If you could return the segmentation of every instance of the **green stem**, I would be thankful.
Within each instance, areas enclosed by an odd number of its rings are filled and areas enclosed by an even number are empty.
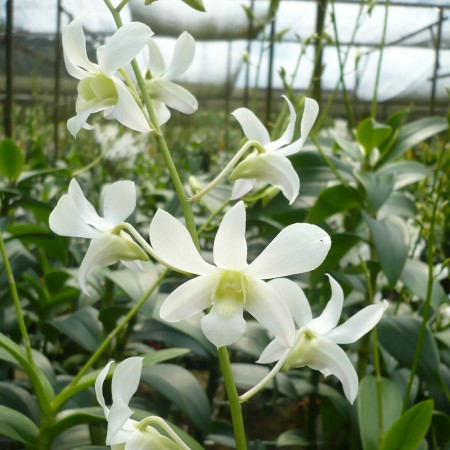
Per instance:
[[[387,31],[387,25],[389,8],[390,0],[386,0],[385,13],[383,25],[382,37],[380,45],[380,56],[378,62],[375,81],[371,109],[371,115],[374,119],[376,117],[377,109],[377,101],[378,87],[380,78],[382,62],[384,50]]]
[[[20,331],[25,348],[27,357],[30,364],[34,367],[34,362],[32,353],[32,349],[29,337],[23,315],[19,297],[16,284],[12,270],[9,260],[4,242],[2,229],[0,227],[0,251],[2,258],[6,275],[7,277],[10,293],[15,309],[18,323]]]
[[[226,347],[219,347],[217,351],[221,369],[223,376],[231,413],[237,450],[246,450],[247,446],[245,432],[243,422],[242,410],[233,376],[227,349]]]
[[[57,411],[71,396],[70,389],[77,385],[81,379],[100,357],[110,344],[115,337],[119,334],[135,315],[166,276],[168,271],[166,268],[159,276],[151,287],[108,335],[84,365],[73,379],[70,384],[65,387],[55,398],[52,403],[53,410]]]

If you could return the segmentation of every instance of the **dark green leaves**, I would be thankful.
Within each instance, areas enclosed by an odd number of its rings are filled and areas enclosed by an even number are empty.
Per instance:
[[[9,139],[5,139],[0,142],[0,175],[6,178],[10,181],[15,181],[20,175],[23,169],[24,163],[24,157],[21,150],[13,140]]]

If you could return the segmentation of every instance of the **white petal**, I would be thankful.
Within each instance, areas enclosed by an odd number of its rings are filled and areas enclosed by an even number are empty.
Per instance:
[[[256,363],[263,364],[268,364],[279,360],[282,356],[286,350],[286,347],[281,344],[277,339],[273,339],[264,349]]]
[[[246,194],[251,191],[251,190],[254,186],[256,182],[256,180],[252,179],[238,179],[235,183],[232,191],[231,198],[233,200],[240,198]]]
[[[167,71],[164,76],[169,80],[175,79],[182,74],[189,68],[193,61],[195,54],[195,40],[189,33],[185,31],[179,37],[176,42],[172,59],[171,63]]]
[[[103,204],[103,214],[105,219],[111,224],[115,225],[124,221],[132,214],[136,206],[136,190],[135,183],[131,181],[118,181],[106,187],[104,191]]]
[[[243,202],[238,202],[225,214],[220,225],[215,237],[213,251],[215,264],[219,267],[223,268],[239,270],[247,267],[247,245],[245,237],[246,214],[245,207]]]
[[[357,313],[341,325],[331,330],[326,336],[329,339],[338,344],[349,344],[354,342],[362,337],[378,324],[382,317],[384,312],[388,306],[388,302],[385,300],[381,303],[370,305]]]
[[[225,317],[219,313],[219,309],[214,304],[211,311],[201,319],[201,327],[207,339],[211,342],[218,348],[230,345],[234,343],[243,336],[246,328],[246,322],[243,317],[243,310],[242,306],[237,307],[234,311]]]
[[[344,392],[350,403],[353,403],[357,395],[359,383],[358,382],[358,378],[355,370],[347,355],[340,347],[330,340],[322,338],[318,338],[319,342],[314,347],[315,351],[311,353],[311,359],[305,364],[313,369],[318,370],[326,374],[330,373],[334,375],[339,379],[343,386]]]
[[[150,225],[150,241],[153,248],[160,258],[169,265],[183,272],[201,275],[207,274],[216,270],[215,267],[205,262],[196,248],[188,231],[180,222],[164,210],[158,209]]]
[[[265,182],[277,187],[282,191],[284,196],[288,199],[291,205],[299,194],[300,184],[299,178],[291,163],[287,158],[272,152],[258,155],[254,157],[246,159],[239,164],[230,176],[230,179],[254,179]]]
[[[317,117],[319,110],[318,103],[314,100],[309,98],[305,98],[305,103],[304,110],[301,122],[301,135],[300,139],[289,145],[284,147],[277,150],[277,154],[284,156],[288,156],[296,153],[302,148]]]
[[[111,387],[113,404],[120,399],[124,404],[128,404],[134,394],[137,390],[140,380],[142,369],[142,365],[143,357],[130,357],[121,362],[115,369],[112,381],[112,385]]]
[[[118,94],[117,104],[113,110],[113,116],[121,123],[127,127],[140,132],[150,132],[151,129],[145,116],[126,86],[118,78],[113,78],[114,83]]]
[[[286,347],[292,346],[295,336],[295,326],[290,311],[279,294],[270,286],[265,282],[251,277],[247,277],[248,285],[248,292],[245,307],[250,314],[262,325],[266,328]]]
[[[166,123],[170,118],[171,117],[171,113],[164,103],[159,101],[155,100],[152,99],[152,105],[159,124],[162,125]]]
[[[84,259],[81,264],[78,275],[78,279],[80,286],[85,293],[89,295],[86,284],[86,280],[92,270],[97,266],[108,266],[116,263],[120,260],[130,261],[138,259],[143,260],[149,259],[139,246],[130,239],[126,239],[117,235],[113,235],[109,233],[103,233],[99,236],[92,240]]]
[[[111,365],[114,361],[110,361],[101,371],[97,377],[95,383],[95,390],[97,401],[104,410],[105,418],[108,419],[109,414],[109,410],[106,405],[103,393],[103,385]]]
[[[324,335],[332,329],[338,324],[341,314],[343,305],[344,297],[343,291],[339,284],[328,274],[331,288],[331,297],[325,308],[320,316],[312,320],[308,326],[317,333]]]
[[[77,115],[71,118],[67,122],[67,127],[70,133],[75,137],[79,131],[83,128],[88,129],[92,129],[94,128],[86,123],[90,115],[97,112],[104,111],[111,107],[111,99],[99,100],[95,98],[91,100],[86,102],[77,102]]]
[[[108,42],[97,49],[97,57],[99,67],[103,74],[110,77],[120,68],[125,66],[131,62],[148,42],[153,34],[150,28],[145,24],[137,22],[131,22],[122,27],[110,38]]]
[[[132,271],[139,272],[145,272],[145,270],[143,266],[142,265],[141,261],[125,261],[121,260],[120,262],[128,269]]]
[[[157,100],[162,102],[169,107],[186,114],[192,114],[198,109],[198,103],[195,97],[186,89],[166,79],[160,78],[149,82],[151,96]]]
[[[68,195],[72,198],[74,202],[81,220],[90,225],[102,231],[103,231],[109,228],[108,224],[98,215],[95,209],[89,201],[87,200],[76,179],[72,179],[69,185],[68,191]]]
[[[86,71],[97,73],[99,72],[97,65],[90,62],[87,56],[86,49],[86,41],[81,21],[82,17],[80,16],[71,22],[68,26],[64,28],[62,35],[62,43],[64,51],[64,60],[68,73],[75,78],[80,79],[84,78],[86,75]]]
[[[51,230],[55,233],[61,236],[65,236],[87,238],[91,239],[99,235],[101,233],[87,224],[80,218],[78,209],[73,199],[69,195],[65,194],[61,198],[54,209],[51,213],[49,219],[49,225]]]
[[[269,134],[267,130],[261,122],[256,116],[253,112],[246,108],[239,108],[232,113],[242,128],[244,133],[248,140],[254,140],[259,142],[264,146],[270,142],[270,138]]]
[[[159,48],[154,39],[150,39],[147,43],[148,53],[148,66],[150,70],[152,77],[159,77],[164,74],[165,70],[165,65],[164,58]]]
[[[303,291],[298,284],[288,279],[280,278],[267,282],[282,298],[287,305],[291,313],[294,320],[299,328],[307,326],[312,319],[312,312],[308,301]]]
[[[254,261],[250,265],[248,269],[248,273],[255,277],[263,279],[277,278],[310,271],[313,270],[321,264],[325,258],[329,250],[331,243],[329,235],[323,230],[315,225],[302,223],[297,223],[284,228]]]
[[[291,142],[294,134],[296,119],[296,115],[295,110],[292,104],[286,96],[282,96],[287,102],[290,114],[290,118],[289,123],[285,131],[281,137],[275,141],[271,142],[267,144],[266,149],[270,151],[271,150],[277,149]]]
[[[180,286],[165,299],[160,309],[160,317],[164,320],[170,322],[176,322],[187,319],[209,307],[212,303],[212,293],[218,281],[217,274],[210,274],[197,277],[186,282]]]

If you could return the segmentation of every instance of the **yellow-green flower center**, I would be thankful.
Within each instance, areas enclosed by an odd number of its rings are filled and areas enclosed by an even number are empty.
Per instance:
[[[316,346],[319,345],[318,335],[310,329],[306,328],[298,331],[296,341],[294,346],[283,367],[283,370],[288,370],[291,368],[301,367],[306,365],[311,360],[311,356],[314,354]]]
[[[245,304],[247,292],[247,279],[240,271],[232,270],[224,270],[221,274],[218,282],[212,294],[214,304],[222,317],[228,317],[235,311],[237,307],[240,307]]]
[[[85,78],[80,81],[78,88],[79,93],[82,98],[87,101],[93,99],[102,100],[111,99],[115,103],[118,97],[117,91],[113,81],[109,78],[102,74],[97,74],[94,76]]]

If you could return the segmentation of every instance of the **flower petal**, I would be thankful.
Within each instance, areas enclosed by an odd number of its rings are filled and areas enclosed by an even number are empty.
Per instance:
[[[158,209],[150,225],[150,241],[154,250],[159,257],[169,265],[183,272],[204,275],[215,271],[215,267],[205,262],[196,248],[190,235],[186,228],[176,219],[164,210]]]
[[[109,414],[109,410],[106,405],[103,393],[103,385],[111,365],[114,361],[110,361],[101,371],[97,377],[95,383],[95,390],[97,401],[104,410],[105,418],[108,419]]]
[[[256,363],[263,364],[268,364],[279,360],[282,356],[286,350],[286,347],[281,344],[277,339],[273,339],[264,349]]]
[[[126,239],[117,235],[113,235],[109,233],[103,233],[98,237],[94,238],[91,242],[87,252],[81,264],[78,275],[78,279],[80,286],[85,293],[89,295],[86,282],[87,278],[92,270],[97,266],[108,266],[116,263],[120,260],[147,260],[148,257],[139,246],[130,239]]]
[[[125,444],[124,450],[138,450],[159,449],[176,450],[180,450],[180,446],[179,446],[171,439],[161,434],[153,427],[149,426],[143,431],[137,429],[131,434],[129,438]]]
[[[299,194],[300,184],[299,178],[291,163],[287,158],[272,152],[258,155],[254,157],[243,160],[235,169],[229,179],[247,179],[263,181],[277,187],[282,191],[284,196],[288,199],[291,205]]]
[[[217,274],[210,274],[197,277],[186,282],[173,291],[163,302],[160,309],[160,317],[167,322],[176,322],[187,319],[209,307],[212,303],[212,293],[214,288],[218,281]]]
[[[110,226],[103,218],[99,217],[95,209],[92,205],[86,198],[83,192],[76,179],[72,179],[69,185],[68,191],[68,195],[72,198],[77,209],[78,214],[81,219],[86,223],[92,226],[101,231],[107,230]]]
[[[239,108],[232,113],[241,126],[244,133],[248,140],[255,140],[260,143],[264,146],[270,142],[270,138],[269,134],[267,130],[262,123],[256,116],[253,112],[246,108]]]
[[[147,55],[149,60],[144,62],[148,64],[152,78],[160,77],[164,74],[165,70],[165,61],[160,49],[154,39],[150,39],[147,43],[147,47],[148,51],[146,56],[144,53],[144,59]]]
[[[330,331],[326,336],[329,340],[330,339],[337,344],[349,344],[354,342],[362,337],[378,324],[382,317],[384,312],[388,306],[388,302],[385,300],[381,303],[370,305],[366,307],[347,320],[346,322]]]
[[[317,102],[310,98],[305,98],[304,110],[301,122],[301,138],[289,145],[284,147],[277,150],[277,154],[284,156],[288,156],[296,153],[302,148],[317,117],[319,111],[319,107]]]
[[[235,183],[232,191],[231,198],[233,200],[240,198],[249,192],[250,192],[256,183],[256,180],[252,179],[238,179]]]
[[[307,272],[313,270],[321,264],[325,258],[329,250],[331,243],[329,235],[323,230],[315,225],[302,223],[297,223],[284,228],[254,261],[250,265],[248,269],[248,273],[257,278],[266,279],[283,277],[295,274]]]
[[[151,129],[147,120],[143,112],[138,105],[126,86],[118,78],[113,78],[114,83],[117,91],[118,96],[117,103],[112,112],[114,117],[121,123],[127,127],[140,132],[150,132]]]
[[[86,41],[81,21],[83,16],[79,16],[64,28],[62,35],[62,43],[64,51],[64,59],[67,70],[70,75],[79,80],[85,77],[88,72],[98,73],[99,71],[98,66],[89,61],[86,50]]]
[[[287,102],[290,114],[290,118],[289,123],[285,131],[281,137],[275,141],[271,142],[267,144],[266,149],[270,151],[273,150],[278,149],[283,146],[291,142],[294,134],[296,119],[296,113],[294,108],[292,104],[288,98],[283,95],[283,97]]]
[[[75,137],[82,128],[88,129],[92,129],[94,128],[86,123],[90,115],[97,112],[104,111],[111,107],[111,99],[100,100],[95,98],[89,101],[77,101],[77,115],[71,118],[67,122],[67,127],[69,132]]]
[[[267,283],[255,278],[247,277],[248,285],[248,292],[245,307],[250,314],[260,323],[271,332],[280,343],[286,347],[292,346],[295,336],[295,326],[290,312],[288,307],[284,302],[281,296]]]
[[[331,297],[325,308],[320,316],[312,320],[308,327],[321,335],[324,335],[334,328],[338,324],[341,314],[343,305],[344,297],[343,291],[339,284],[329,275],[328,276],[331,288]]]
[[[164,103],[169,107],[186,114],[192,114],[198,109],[198,103],[195,97],[186,89],[164,78],[158,78],[160,79],[151,80],[147,84],[150,88],[150,93],[153,98]]]
[[[243,202],[238,202],[225,214],[220,225],[215,237],[213,251],[215,265],[221,268],[240,270],[247,267],[247,245],[245,237],[246,216],[245,207]]]
[[[98,47],[97,52],[98,65],[103,74],[110,77],[120,68],[124,67],[132,61],[148,42],[153,34],[150,28],[145,24],[137,22],[131,22],[118,29],[118,31],[110,38],[106,44]]]
[[[243,309],[242,305],[236,305],[235,310],[226,316],[220,315],[220,310],[215,303],[210,312],[201,319],[201,327],[207,339],[211,342],[218,348],[230,345],[234,343],[243,336],[246,328],[246,322],[243,317]]]
[[[344,392],[350,403],[353,403],[357,395],[359,384],[356,372],[346,353],[335,343],[327,339],[318,337],[317,339],[319,342],[314,347],[314,351],[310,352],[310,359],[304,364],[315,370],[319,370],[325,374],[333,374],[339,379],[343,386]]]
[[[287,305],[291,313],[294,320],[299,328],[307,326],[312,319],[312,312],[308,301],[303,291],[298,284],[288,279],[282,278],[268,281],[268,285],[272,287],[282,298]]]
[[[65,236],[87,238],[89,239],[94,238],[100,234],[100,232],[84,222],[79,215],[79,212],[73,198],[66,194],[61,197],[56,206],[49,216],[49,225],[51,230],[55,233],[61,236]]]
[[[113,225],[115,225],[122,222],[132,214],[136,206],[136,190],[135,183],[131,181],[119,181],[113,183],[105,188],[103,195],[103,215],[106,220]]]
[[[185,31],[178,38],[176,42],[171,63],[169,67],[164,76],[166,79],[171,80],[176,78],[185,72],[189,68],[193,61],[195,54],[195,40],[189,33]]]
[[[162,125],[166,123],[170,119],[171,115],[171,113],[164,103],[156,100],[152,100],[152,103],[154,110],[156,116],[159,124]]]

